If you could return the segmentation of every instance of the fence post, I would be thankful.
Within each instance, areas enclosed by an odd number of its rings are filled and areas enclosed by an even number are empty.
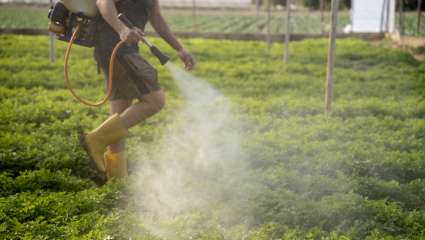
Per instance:
[[[331,30],[329,36],[329,45],[328,54],[327,73],[326,90],[325,103],[325,113],[328,114],[331,112],[333,93],[333,78],[335,61],[336,39],[337,13],[338,15],[339,0],[332,0],[331,11]]]
[[[396,0],[390,0],[388,14],[389,23],[388,21],[389,31],[389,33],[394,33],[396,28],[395,27],[396,11]]]
[[[284,62],[287,63],[288,63],[289,57],[289,50],[290,32],[290,11],[290,6],[291,2],[290,0],[286,0],[286,25],[285,42],[284,58]]]
[[[417,12],[417,16],[416,31],[416,35],[419,35],[420,33],[421,18],[421,14],[422,0],[418,0]]]
[[[385,28],[385,32],[390,32],[390,14],[391,14],[390,12],[391,8],[390,4],[391,0],[387,0],[386,7],[386,13],[385,24],[386,22]]]
[[[267,40],[268,48],[271,48],[272,45],[271,40],[271,0],[267,0]]]

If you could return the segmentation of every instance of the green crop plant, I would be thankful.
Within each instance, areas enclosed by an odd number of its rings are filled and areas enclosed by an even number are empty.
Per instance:
[[[290,44],[291,60],[289,64],[282,63],[282,46],[275,43],[269,51],[265,43],[192,39],[184,39],[184,43],[193,53],[198,63],[194,74],[203,78],[222,93],[234,104],[236,109],[231,119],[235,128],[242,130],[242,161],[246,163],[250,181],[238,183],[238,190],[249,192],[248,196],[221,199],[210,209],[183,213],[157,226],[173,230],[174,239],[248,239],[252,240],[287,239],[423,239],[425,232],[425,118],[424,80],[425,64],[417,61],[405,52],[354,39],[338,40],[337,53],[334,108],[330,116],[324,115],[324,87],[327,43],[325,39],[294,42]],[[128,239],[155,240],[164,239],[138,216],[141,207],[134,199],[133,173],[128,179],[111,181],[102,187],[95,186],[86,156],[78,144],[77,132],[95,127],[107,116],[107,108],[88,108],[74,101],[64,86],[61,60],[53,63],[48,62],[47,37],[1,35],[0,43],[0,239]],[[150,55],[147,49],[142,47],[141,54],[158,67],[161,84],[167,93],[167,105],[164,111],[134,129],[128,143],[129,166],[140,164],[136,147],[142,144],[149,151],[155,151],[155,144],[164,129],[173,127],[175,110],[184,106],[184,101],[173,79]],[[98,75],[90,51],[76,46],[71,59],[71,81],[79,93],[87,98],[98,99],[104,94],[102,75]],[[151,39],[168,55],[177,61],[176,54],[159,39]],[[58,41],[56,45],[57,58],[61,59],[65,44]],[[218,184],[233,186],[231,179],[216,179]],[[230,210],[239,214],[219,218]]]

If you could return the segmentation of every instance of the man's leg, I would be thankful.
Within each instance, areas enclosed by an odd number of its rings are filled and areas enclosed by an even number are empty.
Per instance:
[[[122,122],[124,127],[128,129],[133,126],[161,110],[164,104],[164,95],[162,91],[157,91],[144,95],[141,102],[131,105],[130,101],[123,100],[111,101],[111,106],[110,111],[111,115],[118,113]],[[120,140],[120,141],[109,146],[109,149],[105,152],[104,157],[106,171],[106,175],[108,179],[115,177],[124,177],[128,175],[127,170],[127,162],[124,155],[124,139]]]
[[[110,115],[119,114],[123,113],[126,109],[130,107],[132,102],[131,100],[113,100],[111,101],[110,102]],[[125,140],[123,139],[116,143],[110,145],[109,148],[111,152],[115,153],[119,152],[123,152],[125,147]]]
[[[104,161],[107,179],[115,177],[124,177],[128,175],[127,161],[124,155],[125,145],[125,139],[118,140],[119,141],[108,146],[104,154]],[[131,105],[132,101],[131,100],[127,100],[121,99],[123,100],[114,100],[110,101],[110,115],[112,116],[115,114],[120,114],[127,109]]]
[[[164,93],[160,90],[158,91],[152,92],[143,96],[140,102],[129,107],[120,115],[116,113],[103,122],[100,126],[88,133],[80,136],[80,140],[81,144],[86,150],[95,164],[98,170],[102,172],[107,172],[107,176],[126,176],[126,167],[124,167],[123,161],[119,160],[119,156],[109,158],[114,160],[108,161],[110,160],[105,161],[105,156],[108,158],[108,152],[104,153],[109,145],[118,143],[128,136],[128,129],[152,115],[158,112],[163,108],[165,101]],[[115,171],[108,174],[107,169]]]
[[[164,107],[165,101],[165,96],[162,90],[152,92],[143,96],[141,102],[134,104],[129,107],[120,115],[121,121],[127,129],[132,127],[136,125],[142,121],[158,112]]]

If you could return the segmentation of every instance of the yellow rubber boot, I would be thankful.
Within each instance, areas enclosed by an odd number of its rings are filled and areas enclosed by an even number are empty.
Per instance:
[[[104,162],[104,153],[108,145],[115,143],[122,139],[126,138],[128,135],[128,130],[124,127],[118,114],[114,114],[100,125],[99,127],[93,130],[87,134],[80,137],[80,141],[82,145],[89,155],[99,171],[104,172],[106,170]]]
[[[106,173],[107,179],[110,179],[114,177],[120,178],[118,177],[124,177],[128,176],[127,161],[124,156],[124,152],[119,152],[115,153],[111,152],[109,148],[108,149],[104,154],[104,157],[106,169]]]

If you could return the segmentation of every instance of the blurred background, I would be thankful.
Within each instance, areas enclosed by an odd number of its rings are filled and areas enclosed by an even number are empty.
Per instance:
[[[164,0],[160,2],[163,14],[174,31],[188,33],[204,33],[249,34],[284,34],[286,30],[286,0]],[[423,36],[425,33],[421,11],[425,6],[425,1],[411,0],[379,0],[375,1],[359,0],[341,0],[338,16],[338,32],[342,33],[359,32],[394,32],[410,36],[418,35]],[[46,29],[47,21],[47,8],[51,3],[47,0],[0,0],[0,28],[17,28]],[[291,13],[290,24],[290,31],[294,34],[320,34],[328,32],[329,28],[331,0],[289,0]],[[369,29],[360,26],[371,26],[376,24],[380,27]],[[147,32],[152,30],[148,27]]]

